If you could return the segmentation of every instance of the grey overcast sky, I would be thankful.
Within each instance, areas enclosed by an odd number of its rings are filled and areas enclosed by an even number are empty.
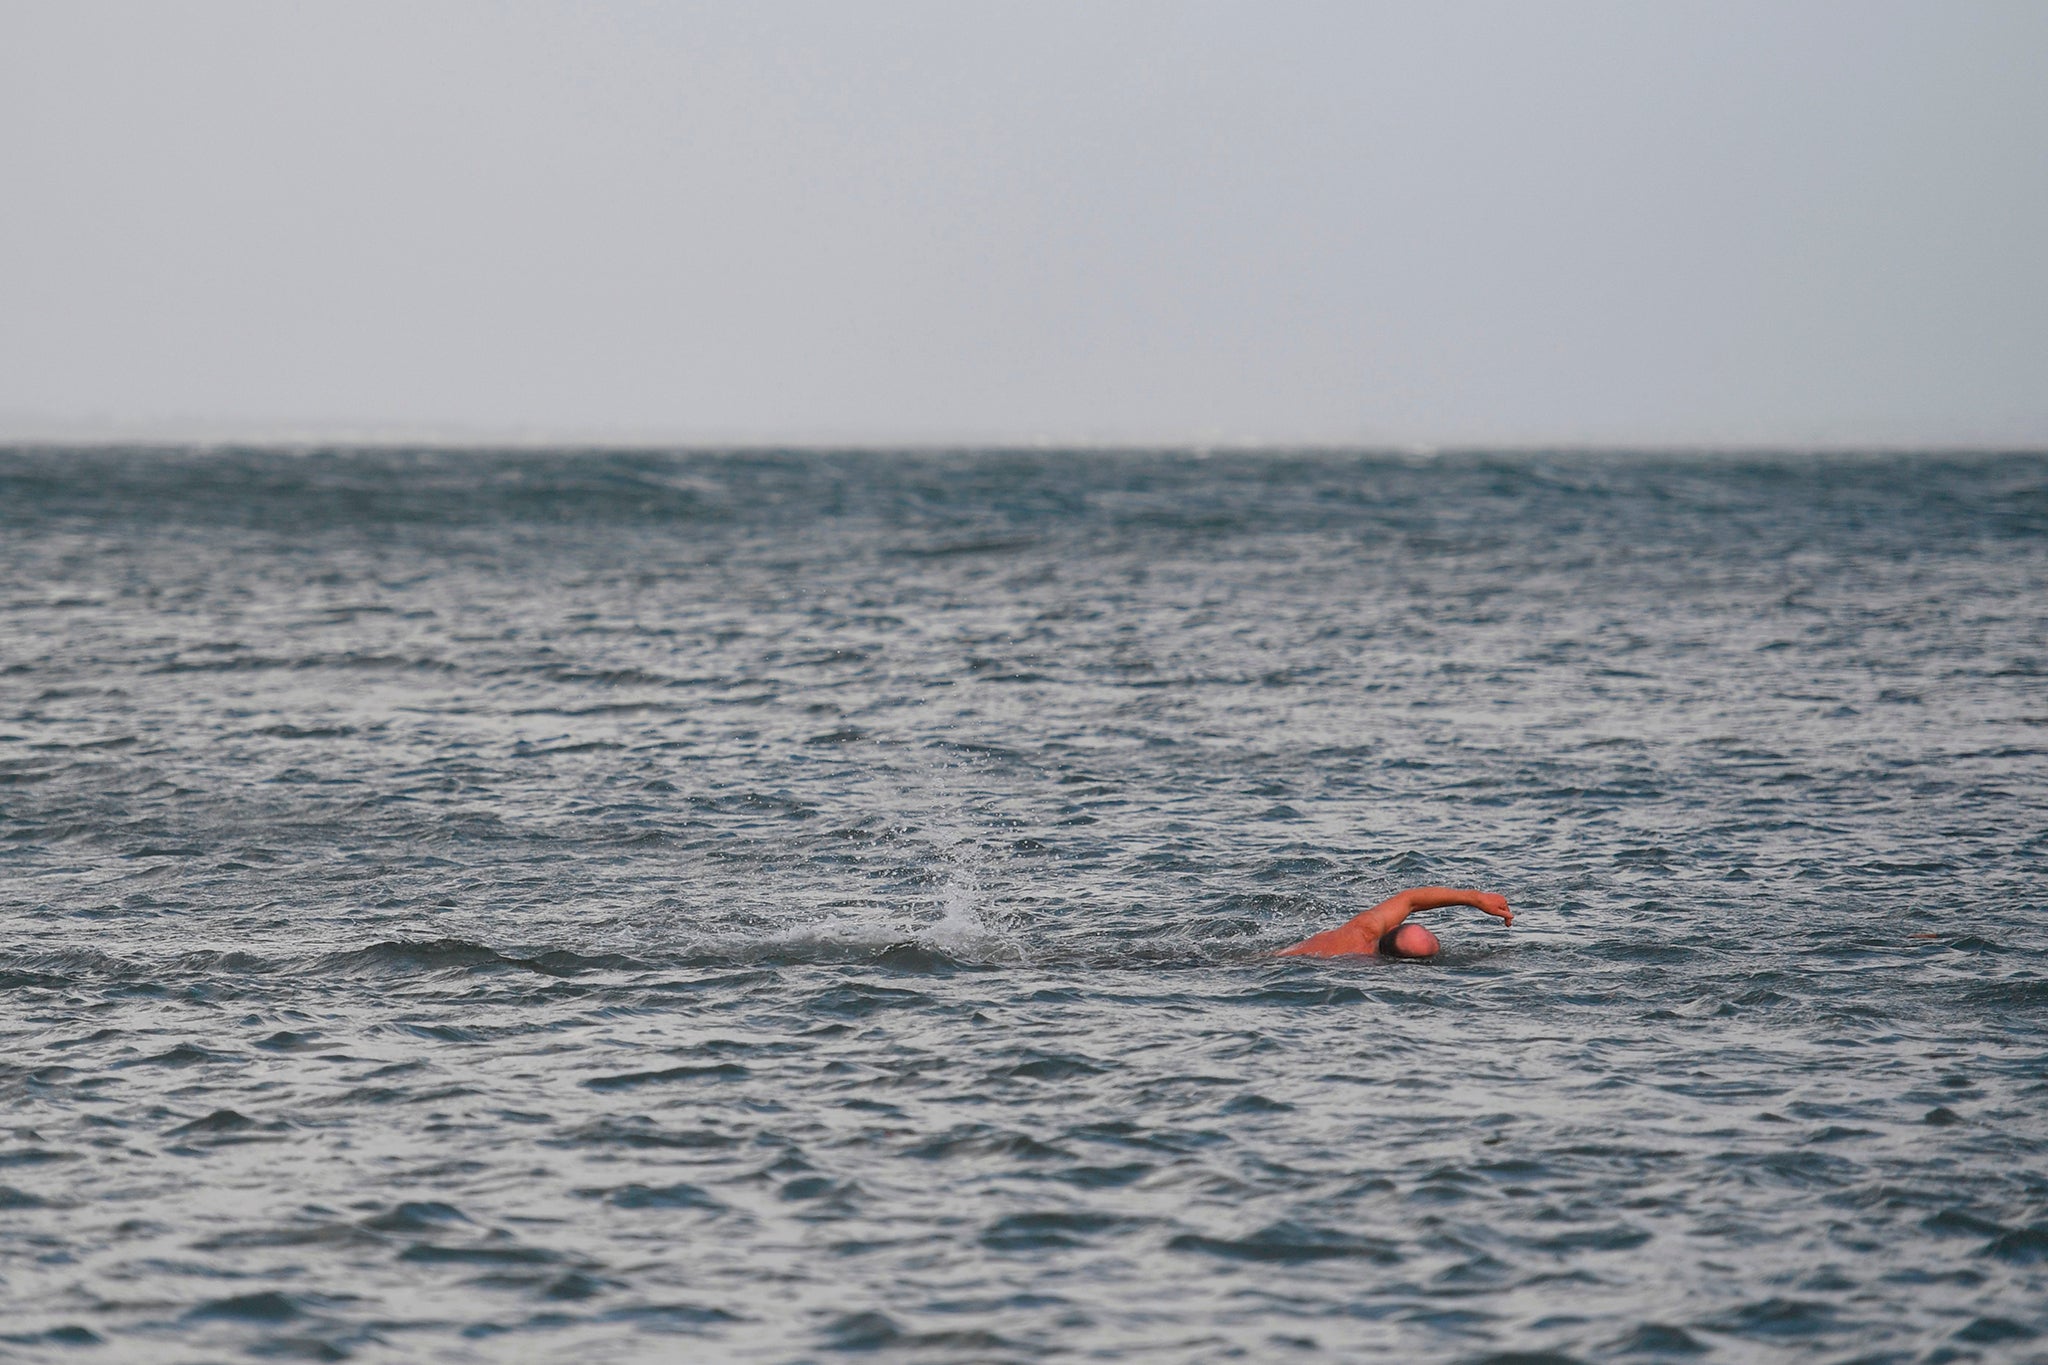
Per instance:
[[[1506,443],[2048,444],[2048,0],[1809,0],[1223,3],[1200,0],[651,0],[575,3],[0,0],[0,436],[363,433],[692,440]]]

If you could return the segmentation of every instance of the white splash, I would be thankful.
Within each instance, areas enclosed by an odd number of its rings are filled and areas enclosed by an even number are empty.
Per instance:
[[[922,932],[921,941],[957,959],[972,962],[1015,961],[1023,955],[1013,926],[991,908],[984,850],[971,838],[956,841],[948,852],[946,869],[938,890],[939,918]]]

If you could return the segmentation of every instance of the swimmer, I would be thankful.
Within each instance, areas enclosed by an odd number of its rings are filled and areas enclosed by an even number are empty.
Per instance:
[[[1276,954],[1325,957],[1349,955],[1380,955],[1405,958],[1426,958],[1436,955],[1441,945],[1436,936],[1423,925],[1402,923],[1414,912],[1454,905],[1473,906],[1511,926],[1515,917],[1504,897],[1490,892],[1430,886],[1404,890],[1354,917],[1343,925],[1315,935]]]

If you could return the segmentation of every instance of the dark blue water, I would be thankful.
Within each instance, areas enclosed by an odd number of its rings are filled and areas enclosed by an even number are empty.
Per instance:
[[[0,1355],[75,1360],[838,1360],[1945,1361],[2048,1357],[2048,458],[1196,457],[1190,455],[15,452],[0,453],[0,1076]],[[1272,960],[1264,954],[1418,882],[1498,889],[1518,908],[1512,930],[1468,909],[1428,914],[1447,950],[1434,962]]]

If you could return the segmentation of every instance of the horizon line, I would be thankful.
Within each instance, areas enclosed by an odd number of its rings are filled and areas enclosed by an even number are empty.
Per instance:
[[[1635,436],[1615,433],[1360,430],[1283,433],[1211,425],[1169,430],[1109,427],[1026,430],[901,428],[893,433],[825,426],[777,431],[709,426],[693,430],[653,425],[493,424],[447,420],[403,421],[311,419],[274,421],[161,415],[140,420],[0,410],[0,449],[359,450],[659,452],[678,453],[797,451],[857,453],[957,453],[974,451],[1103,453],[1168,451],[1225,454],[1375,454],[1416,457],[1463,453],[1768,454],[2048,454],[2048,432],[1961,429],[1915,439],[1812,428],[1777,433],[1729,431]]]
[[[763,454],[772,453],[909,455],[1006,454],[1368,455],[1423,459],[1441,456],[1570,454],[1678,456],[1762,455],[1831,456],[1960,455],[2048,456],[2048,442],[1745,441],[1486,440],[1429,442],[1377,440],[1151,439],[1086,438],[854,439],[679,438],[557,435],[501,436],[445,433],[309,433],[187,436],[151,435],[82,435],[16,436],[0,431],[0,452],[213,452],[244,450],[294,454],[396,452],[463,454]]]

